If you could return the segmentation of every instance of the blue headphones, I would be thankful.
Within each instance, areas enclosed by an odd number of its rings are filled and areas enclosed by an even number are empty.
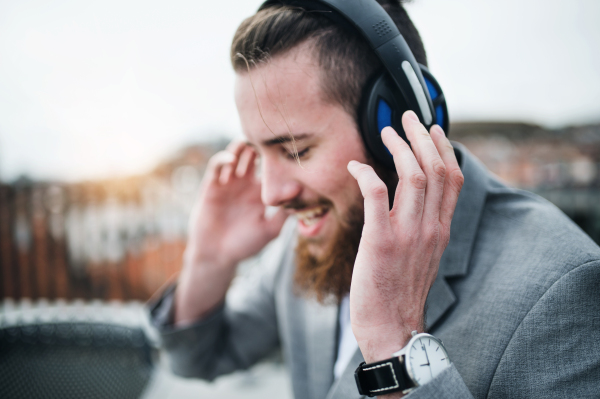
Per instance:
[[[444,95],[439,84],[425,66],[418,64],[408,45],[391,18],[379,3],[373,0],[266,0],[258,11],[276,4],[300,7],[308,11],[321,11],[323,15],[342,27],[356,31],[364,38],[383,64],[384,70],[368,82],[363,91],[359,112],[360,129],[367,148],[375,159],[390,168],[394,168],[393,158],[381,140],[381,130],[387,126],[392,126],[404,140],[408,142],[401,123],[402,114],[407,110],[413,110],[428,130],[434,124],[440,125],[447,135],[449,127],[448,112]]]

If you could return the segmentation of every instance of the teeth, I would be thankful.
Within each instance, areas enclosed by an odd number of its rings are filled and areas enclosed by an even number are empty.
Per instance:
[[[297,212],[296,215],[303,223],[304,225],[309,226],[314,225],[325,212],[325,208],[321,206],[318,206],[305,211]]]
[[[302,220],[303,224],[307,226],[311,226],[317,223],[318,219],[319,218],[305,219],[303,218]]]

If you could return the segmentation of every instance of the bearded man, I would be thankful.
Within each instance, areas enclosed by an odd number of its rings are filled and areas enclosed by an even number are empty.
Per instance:
[[[459,144],[449,142],[439,125],[427,130],[413,111],[404,112],[401,122],[411,147],[387,126],[380,135],[395,160],[391,171],[370,156],[361,137],[358,113],[361,94],[370,77],[382,66],[363,39],[346,31],[321,14],[293,6],[270,3],[240,25],[232,43],[231,56],[236,76],[235,98],[246,142],[236,142],[210,160],[192,220],[183,269],[177,282],[152,303],[151,313],[174,371],[180,375],[211,380],[222,374],[249,367],[281,346],[297,398],[358,398],[362,394],[419,397],[590,397],[600,392],[600,249],[556,208],[534,195],[505,187]],[[381,0],[420,64],[428,63],[419,35],[399,1]],[[226,295],[239,262],[263,250],[261,274],[234,298]],[[265,217],[265,206],[279,207],[275,215]]]

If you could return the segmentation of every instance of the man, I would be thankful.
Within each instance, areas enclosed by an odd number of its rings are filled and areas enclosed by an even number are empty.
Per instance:
[[[232,44],[232,63],[237,74],[235,99],[247,143],[234,143],[211,159],[192,221],[184,266],[178,281],[153,304],[152,313],[175,373],[212,380],[222,374],[249,367],[281,345],[291,376],[296,398],[360,398],[353,374],[360,363],[378,364],[408,344],[413,331],[428,331],[442,340],[453,364],[410,391],[390,393],[384,397],[395,398],[407,393],[411,397],[591,397],[600,393],[600,249],[553,206],[536,196],[506,187],[489,174],[461,145],[449,143],[439,125],[426,130],[412,110],[403,114],[402,123],[411,147],[390,128],[382,130],[382,139],[394,158],[395,170],[389,171],[370,157],[361,138],[356,112],[366,80],[381,67],[362,41],[316,13],[289,6],[270,5],[242,23]],[[262,274],[235,298],[225,298],[238,262],[261,251],[274,237],[279,237],[264,250]],[[399,2],[381,0],[420,63],[426,64],[425,53],[415,28]],[[265,205],[280,207],[272,217],[265,217]],[[429,358],[418,366],[431,369]],[[258,159],[260,180],[254,175]]]

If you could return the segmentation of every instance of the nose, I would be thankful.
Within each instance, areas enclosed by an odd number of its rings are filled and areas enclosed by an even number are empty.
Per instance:
[[[265,157],[261,161],[261,198],[264,205],[271,206],[281,206],[300,195],[302,188],[301,184],[294,178],[294,174],[292,168],[297,165],[285,165],[274,160],[270,160]]]

